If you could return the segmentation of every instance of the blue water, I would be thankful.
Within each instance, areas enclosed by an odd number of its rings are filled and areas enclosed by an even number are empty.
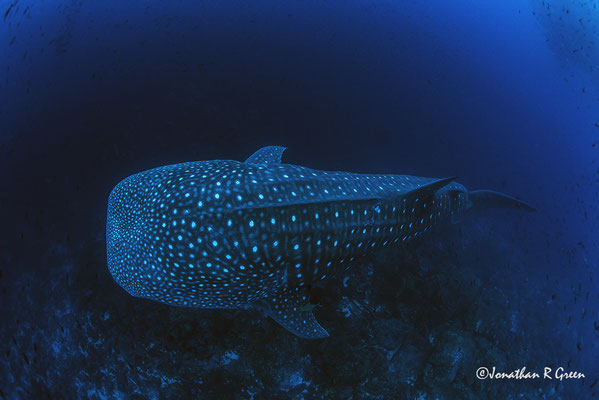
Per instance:
[[[592,398],[599,389],[599,313],[597,225],[599,126],[599,11],[595,2],[570,0],[522,1],[246,1],[101,2],[4,0],[0,7],[0,211],[4,226],[0,238],[0,287],[3,323],[0,329],[0,398],[384,398],[429,399],[498,398]],[[243,160],[264,145],[288,146],[284,161],[317,169],[439,177],[456,176],[468,188],[497,190],[525,200],[538,210],[531,215],[502,210],[472,212],[399,251],[363,262],[316,292],[319,319],[332,336],[312,343],[290,335],[260,313],[174,309],[127,296],[111,279],[106,264],[104,236],[107,197],[113,186],[127,175],[157,166],[186,161],[218,159]],[[541,371],[547,365],[585,373],[585,380],[478,380],[474,374],[480,366]],[[476,289],[463,288],[474,280]]]

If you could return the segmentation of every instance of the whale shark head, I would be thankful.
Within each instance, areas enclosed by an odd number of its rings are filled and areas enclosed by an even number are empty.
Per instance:
[[[116,185],[110,194],[108,204],[106,234],[107,257],[109,270],[116,282],[132,295],[140,297],[142,288],[140,284],[143,279],[143,260],[139,259],[140,252],[134,252],[130,250],[140,246],[140,239],[143,234],[142,222],[138,206],[141,200],[141,194],[132,176],[122,181]]]

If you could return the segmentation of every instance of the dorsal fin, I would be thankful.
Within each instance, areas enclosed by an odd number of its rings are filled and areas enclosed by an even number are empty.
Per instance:
[[[260,149],[254,153],[247,159],[246,158],[245,163],[264,164],[277,163],[281,163],[281,158],[283,153],[286,149],[286,147],[276,146],[268,146]]]
[[[317,339],[330,336],[327,332],[317,321],[313,314],[312,309],[315,307],[309,303],[305,288],[296,287],[296,288],[285,289],[255,304],[265,310],[267,314],[283,327],[292,333],[300,337],[308,339]]]

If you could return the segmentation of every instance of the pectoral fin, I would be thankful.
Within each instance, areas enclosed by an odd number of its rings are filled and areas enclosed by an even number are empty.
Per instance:
[[[308,339],[316,339],[330,336],[327,332],[316,320],[311,309],[315,308],[309,302],[304,289],[300,288],[294,288],[292,289],[286,289],[267,299],[261,301],[258,305],[266,311],[268,315],[290,332],[300,337]]]

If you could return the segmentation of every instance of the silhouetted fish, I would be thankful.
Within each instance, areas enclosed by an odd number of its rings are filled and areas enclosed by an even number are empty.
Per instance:
[[[116,281],[130,294],[180,306],[208,308],[237,308],[252,304],[264,308],[271,317],[294,334],[307,338],[319,338],[329,336],[315,319],[307,300],[306,285],[327,278],[336,268],[345,266],[369,251],[407,241],[426,231],[439,220],[476,204],[532,210],[530,206],[512,198],[490,191],[468,191],[452,178],[440,179],[395,175],[370,175],[341,172],[327,172],[281,163],[282,147],[271,146],[259,150],[244,162],[221,160],[183,163],[157,168],[130,176],[118,184],[110,194],[107,219],[107,250],[109,270]]]

